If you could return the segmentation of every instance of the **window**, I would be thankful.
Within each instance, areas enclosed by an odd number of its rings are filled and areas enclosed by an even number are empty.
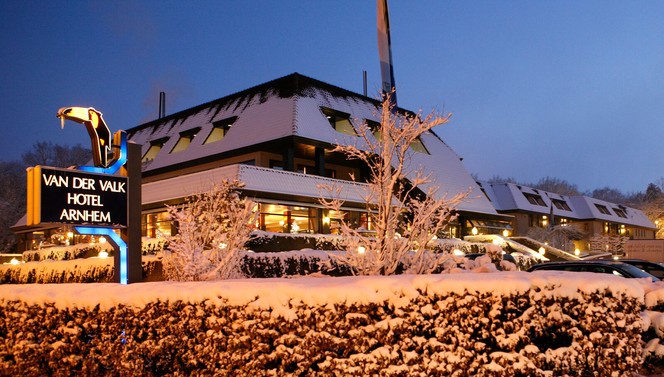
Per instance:
[[[596,208],[598,209],[600,213],[608,215],[612,215],[611,214],[609,210],[606,206],[598,204],[595,204]]]
[[[418,138],[411,142],[410,146],[412,150],[419,153],[430,154],[420,138],[419,136]]]
[[[217,121],[213,122],[213,128],[212,130],[204,142],[204,144],[207,144],[222,140],[226,135],[230,129],[237,120],[237,115],[232,117],[227,118]]]
[[[178,141],[174,147],[170,152],[173,153],[183,151],[187,149],[193,139],[200,130],[200,128],[196,128],[190,130],[184,131],[180,133],[180,137]]]
[[[551,199],[556,208],[560,209],[558,210],[571,211],[571,209],[567,203],[563,200],[555,199]]]
[[[626,212],[622,209],[618,208],[613,208],[613,210],[617,216],[621,217],[622,218],[627,218]]]
[[[381,132],[381,123],[366,119],[366,124],[369,129],[376,140],[381,140],[382,135]]]
[[[334,110],[328,108],[322,107],[321,110],[328,120],[331,126],[338,132],[343,133],[348,135],[357,136],[357,134],[351,122],[350,118],[350,114],[345,113]]]
[[[142,159],[142,162],[145,162],[153,160],[161,149],[168,139],[169,138],[160,138],[162,139],[155,140],[150,142],[150,146],[149,148],[145,154]]]
[[[529,193],[523,193],[523,194],[530,204],[537,205],[546,207],[546,205],[540,195],[533,194]]]

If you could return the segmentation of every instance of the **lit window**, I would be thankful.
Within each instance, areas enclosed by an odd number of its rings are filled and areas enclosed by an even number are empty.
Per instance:
[[[213,128],[203,144],[207,144],[222,140],[228,132],[232,126],[237,120],[237,116],[232,116],[234,117],[227,118],[214,122],[213,123]]]
[[[196,128],[194,129],[188,130],[180,133],[180,137],[178,141],[174,147],[171,151],[171,153],[174,153],[186,150],[189,146],[191,142],[196,135],[200,130],[200,128]]]
[[[328,120],[331,126],[338,132],[354,136],[358,136],[351,122],[350,118],[350,114],[345,113],[333,110],[328,108],[322,107],[321,110]]]
[[[169,138],[160,138],[162,139],[155,140],[151,142],[150,141],[150,146],[146,153],[145,154],[142,159],[142,162],[145,162],[153,160],[161,149],[168,139]]]

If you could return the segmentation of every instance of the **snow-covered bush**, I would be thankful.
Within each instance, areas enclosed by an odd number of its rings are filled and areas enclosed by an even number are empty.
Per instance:
[[[637,371],[641,363],[640,313],[644,292],[637,282],[616,277],[577,273],[530,273],[516,272],[496,274],[408,275],[384,277],[363,277],[248,280],[240,281],[120,285],[0,286],[0,369],[4,374],[29,376],[114,375],[151,376],[162,375],[237,376],[287,375],[328,376],[344,375],[419,376],[628,376]]]
[[[424,117],[420,114],[399,114],[387,95],[382,104],[380,123],[372,127],[365,121],[360,124],[358,131],[360,138],[357,144],[337,145],[333,151],[345,154],[348,158],[361,161],[369,170],[367,193],[364,199],[367,213],[371,215],[371,226],[376,236],[364,237],[362,231],[366,229],[354,227],[341,218],[339,229],[343,253],[338,256],[343,264],[351,266],[355,275],[389,275],[397,273],[401,269],[410,273],[430,273],[439,267],[435,256],[429,245],[456,217],[454,209],[469,193],[460,193],[451,197],[439,192],[439,188],[428,173],[414,163],[412,146],[421,142],[420,137],[436,126],[446,123],[450,117],[432,113]],[[318,189],[325,193],[319,200],[330,211],[343,214],[340,186],[333,184],[321,184]]]
[[[242,257],[240,252],[250,238],[250,234],[257,217],[256,203],[241,196],[239,190],[244,186],[239,180],[224,180],[214,185],[210,191],[192,195],[183,205],[167,207],[169,214],[177,226],[177,234],[168,238],[169,245],[163,256],[164,275],[171,280],[191,281],[234,278],[240,276],[239,263]]]

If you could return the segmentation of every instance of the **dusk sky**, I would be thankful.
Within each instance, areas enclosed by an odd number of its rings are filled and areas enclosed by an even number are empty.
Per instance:
[[[452,122],[435,130],[462,158],[468,170],[484,180],[496,175],[529,182],[548,176],[566,179],[583,191],[608,186],[626,192],[642,191],[664,174],[664,1],[421,1],[389,0],[394,73],[400,107],[412,110],[452,112]],[[369,95],[377,98],[380,87],[375,0],[255,1],[0,1],[0,49],[0,117],[4,134],[0,139],[0,160],[17,160],[38,141],[89,147],[89,139],[82,125],[67,121],[64,131],[55,115],[60,106],[91,106],[102,112],[112,131],[129,128],[157,118],[159,91],[167,92],[167,115],[296,72],[362,94],[362,72],[367,70]]]

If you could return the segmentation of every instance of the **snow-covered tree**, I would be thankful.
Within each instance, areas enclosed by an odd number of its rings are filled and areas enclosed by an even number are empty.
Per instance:
[[[589,238],[589,242],[590,250],[600,252],[609,252],[615,255],[620,254],[624,251],[625,242],[630,238],[623,236],[600,235]]]
[[[169,249],[165,251],[163,261],[165,274],[168,279],[190,281],[236,278],[241,276],[239,265],[242,258],[241,251],[247,241],[257,218],[256,203],[241,196],[239,190],[244,186],[239,180],[223,180],[213,186],[211,190],[191,196],[181,206],[168,206],[168,212],[177,225],[177,234],[169,238]]]
[[[548,228],[535,227],[530,229],[527,236],[541,242],[546,242],[551,246],[564,251],[573,251],[575,248],[573,241],[577,241],[583,238],[586,235],[574,225],[558,225]]]
[[[372,127],[365,122],[360,124],[358,131],[361,141],[356,145],[337,145],[334,150],[360,161],[369,168],[368,187],[365,202],[366,210],[370,215],[375,237],[364,237],[359,229],[354,228],[348,223],[342,220],[339,230],[341,235],[340,248],[345,252],[335,257],[352,267],[354,273],[362,275],[390,275],[398,272],[417,273],[431,272],[436,268],[438,259],[427,245],[438,236],[456,216],[454,209],[468,193],[459,193],[449,197],[438,192],[439,188],[428,174],[420,167],[414,167],[412,157],[413,151],[411,146],[421,142],[420,137],[434,127],[446,123],[450,117],[432,113],[424,117],[419,114],[398,114],[391,105],[388,97],[382,103],[380,124]],[[327,193],[325,197],[334,199],[321,199],[321,203],[330,210],[341,214],[343,201],[339,199],[341,188],[333,185],[319,185],[320,190]]]

